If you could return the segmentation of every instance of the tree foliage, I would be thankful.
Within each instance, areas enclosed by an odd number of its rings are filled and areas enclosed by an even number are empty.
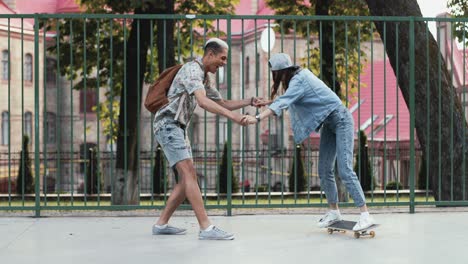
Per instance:
[[[100,120],[102,120],[103,133],[116,140],[119,124],[118,125],[119,108],[115,106],[120,100],[121,92],[124,86],[125,70],[125,56],[124,51],[131,47],[126,42],[132,30],[139,30],[131,27],[133,19],[50,19],[46,21],[41,21],[41,25],[49,31],[58,33],[48,49],[49,54],[56,57],[60,66],[60,74],[67,77],[69,81],[74,81],[73,86],[76,90],[101,88],[106,90],[106,101],[99,104],[94,110],[99,113]],[[174,41],[181,46],[177,48],[171,45],[165,47],[158,48],[157,34],[167,29],[171,19],[168,19],[158,27],[158,22],[164,22],[160,19],[151,21],[152,29],[150,50],[139,50],[147,55],[147,63],[145,68],[140,69],[145,75],[144,80],[140,80],[140,84],[153,82],[158,75],[159,71],[178,61],[182,62],[194,54],[200,54],[204,38],[225,34],[216,30],[215,20],[185,19],[178,21],[172,20],[176,24],[174,31]],[[151,14],[233,14],[235,5],[238,1],[219,0],[209,1],[193,0],[189,1],[135,0],[116,1],[112,0],[81,0],[81,4],[88,14],[136,14],[135,10],[139,8],[143,11],[152,10]],[[171,48],[175,57],[170,58],[158,56],[158,49],[163,53],[171,54]],[[169,11],[164,9],[167,5],[174,5],[174,9]],[[149,33],[140,31],[140,36]]]
[[[155,18],[149,17],[133,19],[124,17],[110,17],[102,19],[81,18],[73,19],[52,19],[40,22],[47,31],[54,31],[58,34],[48,49],[49,54],[57,56],[61,74],[67,76],[70,81],[75,82],[73,88],[83,90],[101,88],[106,89],[106,101],[94,108],[100,119],[106,119],[103,130],[108,138],[117,145],[116,170],[113,185],[112,204],[138,204],[138,195],[139,143],[138,138],[143,82],[152,82],[157,73],[170,66],[198,52],[206,36],[218,35],[213,25],[214,21],[209,21],[187,18],[176,21],[169,16]],[[112,0],[82,0],[81,4],[85,7],[86,13],[113,14],[118,13],[139,15],[189,13],[205,14],[210,13],[225,14],[232,12],[235,2],[224,0],[205,1],[141,0],[116,1]],[[180,49],[175,50],[176,42],[180,44]],[[114,106],[116,102],[120,103],[118,109]]]
[[[345,101],[351,100],[356,93],[359,86],[359,76],[362,71],[367,59],[364,50],[360,48],[362,43],[370,40],[374,33],[370,22],[362,21],[332,21],[321,18],[313,21],[307,20],[296,21],[288,20],[277,20],[282,32],[293,32],[294,30],[305,38],[309,40],[307,53],[307,57],[302,59],[302,65],[310,69],[318,76]],[[366,3],[362,0],[355,1],[337,0],[316,0],[306,1],[302,0],[296,1],[289,0],[283,1],[267,0],[268,5],[273,9],[277,15],[298,15],[302,16],[329,15],[356,16],[367,16],[369,13]],[[332,53],[330,56],[323,56],[328,50]],[[327,10],[321,10],[324,4],[328,5]],[[346,90],[340,89],[345,86]]]

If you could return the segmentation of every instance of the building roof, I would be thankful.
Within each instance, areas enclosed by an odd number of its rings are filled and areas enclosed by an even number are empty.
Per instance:
[[[17,0],[16,5],[17,13],[25,14],[42,13],[56,14],[59,13],[76,13],[80,12],[79,6],[75,0],[42,0],[38,1],[24,0]]]
[[[408,108],[403,97],[399,87],[397,85],[395,74],[388,60],[385,61],[379,61],[369,62],[360,77],[361,85],[355,99],[351,100],[352,104],[349,104],[349,108],[352,112],[355,123],[355,131],[363,129],[368,137],[368,140],[385,141],[406,141],[410,139],[409,128],[410,117]],[[371,115],[375,118],[372,123]]]
[[[13,31],[23,28],[23,30],[33,30],[33,25],[29,20],[25,19],[23,19],[23,24],[21,20],[22,19],[16,18],[14,19],[1,19],[0,22],[2,29],[8,30],[8,27],[10,27],[10,30]],[[16,12],[9,7],[4,2],[0,0],[0,14],[15,14],[18,12]]]
[[[389,61],[378,61],[370,62],[365,66],[363,71],[360,76],[360,86],[357,93],[351,99],[348,108],[352,113],[354,121],[354,129],[357,138],[357,132],[361,129],[365,131],[368,141],[380,142],[410,141],[409,131],[410,117],[409,112],[400,90],[396,83],[396,78]],[[319,133],[312,133],[310,139],[313,144],[318,144]],[[371,115],[375,118],[372,122]]]

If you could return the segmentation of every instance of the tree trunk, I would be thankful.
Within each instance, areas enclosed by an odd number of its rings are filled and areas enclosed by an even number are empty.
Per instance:
[[[119,121],[119,131],[117,141],[116,174],[114,178],[114,191],[112,194],[112,204],[118,205],[125,204],[138,204],[139,200],[138,185],[138,167],[139,155],[138,151],[139,119],[138,113],[141,108],[142,87],[144,82],[144,75],[146,71],[147,57],[147,53],[150,43],[150,35],[148,32],[152,31],[150,19],[135,19],[132,23],[129,37],[127,41],[126,66],[126,86],[121,92],[121,97]],[[148,4],[147,6],[135,9],[135,14],[152,14],[155,10]],[[138,23],[140,34],[140,45],[138,48]],[[139,73],[138,70],[138,61],[139,63]]]
[[[319,34],[319,38],[322,42],[322,46],[321,53],[322,51],[321,70],[321,77],[324,82],[341,98],[341,87],[337,77],[335,73],[337,72],[333,65],[334,60],[333,37],[333,30],[332,21],[325,21],[317,20],[317,26]],[[337,166],[335,166],[335,178],[337,186],[338,191],[338,195],[339,201],[344,202],[348,202],[348,195],[346,189],[339,176],[339,171],[337,170]],[[330,7],[333,3],[333,0],[317,0],[316,6],[316,15],[328,16]],[[322,32],[322,35],[319,33]]]
[[[432,35],[426,36],[426,27],[424,22],[414,22],[415,82],[415,125],[417,137],[425,157],[434,162],[430,163],[429,174],[433,193],[436,200],[441,201],[466,199],[463,195],[463,190],[468,193],[467,185],[463,186],[463,177],[467,176],[462,174],[463,148],[465,137],[462,127],[467,125],[463,117],[461,103],[455,91],[451,86],[450,77],[444,61],[441,59],[439,74],[439,56],[441,56],[438,46]],[[411,51],[409,45],[409,23],[405,22],[396,23],[392,22],[387,22],[385,27],[386,35],[384,35],[384,22],[374,22],[383,41],[387,42],[386,49],[391,65],[398,77],[398,84],[409,107],[410,71],[409,52]],[[416,0],[366,0],[372,16],[409,16],[422,17],[421,12]],[[427,46],[426,39],[428,39],[429,59],[428,66],[426,60]],[[427,71],[429,71],[429,80],[427,80]],[[430,125],[430,130],[427,129],[428,121]],[[428,154],[426,146],[430,148]],[[429,101],[429,110],[426,106]],[[450,125],[453,119],[453,126]]]
[[[112,204],[138,204],[139,200],[138,185],[138,155],[138,137],[139,133],[138,122],[139,118],[138,111],[141,107],[142,88],[147,62],[147,52],[150,45],[150,34],[148,33],[153,31],[150,20],[146,19],[133,21],[127,46],[127,65],[126,69],[127,79],[127,87],[121,91],[121,99],[119,121],[119,131],[117,143],[116,174],[114,180],[114,191],[112,195]],[[159,72],[166,68],[175,64],[174,39],[174,20],[159,20],[156,22],[157,28],[157,39]],[[140,8],[135,9],[135,14],[174,14],[174,0],[158,0],[156,1],[148,1]],[[138,22],[140,25],[140,48],[138,51]],[[140,67],[140,71],[138,76],[137,66],[138,64],[137,56],[139,56]]]
[[[158,60],[159,72],[161,72],[168,67],[175,65],[175,54],[174,31],[174,20],[157,20],[157,40]],[[158,13],[167,14],[174,14],[174,0],[159,0],[163,2],[157,10]]]

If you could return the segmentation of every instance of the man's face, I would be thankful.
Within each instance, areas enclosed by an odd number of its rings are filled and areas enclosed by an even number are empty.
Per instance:
[[[216,73],[219,68],[225,66],[227,63],[227,57],[228,53],[227,49],[223,49],[223,51],[218,53],[219,54],[214,54],[214,53],[210,51],[208,54],[208,61],[207,65],[205,65],[207,71],[212,73]]]

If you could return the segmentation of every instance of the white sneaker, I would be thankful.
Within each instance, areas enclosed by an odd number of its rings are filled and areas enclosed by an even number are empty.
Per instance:
[[[207,230],[200,230],[199,235],[199,239],[202,240],[233,240],[234,238],[234,234],[230,233],[227,232],[215,226],[213,226],[210,230],[206,231]]]
[[[353,231],[360,231],[368,228],[375,224],[373,217],[369,216],[363,216],[361,215],[358,222],[356,224],[353,228]]]
[[[341,214],[339,212],[337,213],[333,211],[328,211],[319,221],[317,224],[319,228],[325,228],[333,224],[342,220]]]

